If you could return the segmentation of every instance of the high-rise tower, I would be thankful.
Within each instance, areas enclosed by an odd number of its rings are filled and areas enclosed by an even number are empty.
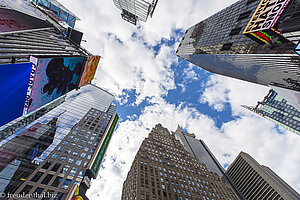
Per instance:
[[[242,105],[244,106],[243,107],[269,120],[292,132],[297,134],[300,135],[300,113],[296,108],[291,105],[283,98],[276,92],[274,90],[270,90],[268,94],[264,97],[263,101],[258,102],[256,106],[255,107]]]
[[[58,199],[70,199],[75,195],[84,196],[86,191],[90,186],[92,178],[96,178],[99,169],[106,150],[108,146],[118,119],[116,112],[116,107],[112,105],[113,95],[93,85],[84,85],[80,90],[68,92],[65,102],[53,109],[24,128],[18,131],[0,142],[0,180],[1,186],[0,190],[6,199],[21,199],[26,195],[32,200],[34,197],[47,198],[46,196]],[[9,196],[9,194],[14,194],[20,196]]]
[[[228,168],[226,172],[239,190],[242,194],[247,200],[269,199],[278,200],[296,200],[300,199],[300,195],[268,167],[261,165],[248,154],[241,151],[240,153],[230,166]]]
[[[118,8],[122,11],[121,15],[122,19],[123,19],[135,25],[136,25],[138,20],[145,22],[149,16],[152,17],[155,8],[158,2],[158,0],[113,0],[114,4]]]
[[[298,92],[300,91],[300,56],[293,52],[297,43],[300,39],[299,12],[300,4],[299,0],[285,0],[281,1],[261,0],[240,0],[188,29],[185,33],[176,52],[178,56],[191,62],[211,72],[251,82],[268,86],[275,86]]]
[[[135,157],[130,170],[123,185],[122,196],[122,200],[133,199],[173,199],[177,200],[182,199],[230,199],[234,200],[239,198],[233,190],[230,184],[223,182],[217,174],[209,170],[204,163],[201,162],[187,151],[185,149],[181,143],[175,138],[174,134],[171,135],[169,131],[158,123],[152,130],[142,144]]]

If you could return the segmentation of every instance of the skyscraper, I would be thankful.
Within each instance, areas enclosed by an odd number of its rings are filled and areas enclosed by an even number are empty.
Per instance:
[[[136,25],[138,20],[145,22],[149,16],[152,17],[155,8],[158,2],[158,0],[113,0],[114,4],[118,8],[122,11],[121,15],[122,19],[123,19],[135,25]]]
[[[261,165],[247,153],[241,152],[240,153],[230,166],[228,168],[226,172],[242,194],[247,200],[265,199],[284,200],[295,200],[300,199],[300,195],[268,167]]]
[[[299,135],[300,135],[300,113],[296,108],[291,105],[275,91],[271,89],[268,94],[264,97],[263,101],[258,102],[256,106],[255,107],[242,105],[244,106],[243,107],[273,122],[290,131]]]
[[[179,125],[178,125],[177,129],[174,133],[175,138],[178,139],[185,149],[186,150],[195,158],[197,158],[200,162],[205,164],[209,171],[216,174],[220,179],[223,182],[231,185],[236,194],[242,199],[242,197],[239,193],[239,192],[234,186],[231,181],[228,177],[223,168],[210,150],[206,145],[203,140],[199,140],[195,138],[195,134],[191,134],[186,132],[181,129]]]
[[[230,184],[223,182],[217,174],[209,170],[204,163],[201,162],[187,151],[179,141],[175,138],[174,134],[171,135],[169,131],[160,124],[157,124],[142,143],[135,157],[130,170],[124,183],[123,182],[122,200],[135,199],[155,199],[159,200],[166,199],[219,199],[240,199],[233,190]]]
[[[298,92],[300,91],[300,63],[300,57],[293,51],[300,37],[299,32],[300,28],[299,23],[299,14],[300,2],[297,0],[285,0],[280,2],[260,0],[240,0],[235,3],[193,26],[186,31],[182,39],[176,52],[178,56],[191,62],[211,72],[251,82],[268,86],[275,86]]]
[[[44,198],[51,197],[55,199],[70,199],[74,196],[78,195],[84,197],[86,190],[90,187],[91,179],[96,177],[118,119],[116,112],[116,107],[112,105],[113,95],[93,85],[88,84],[84,86],[78,91],[72,91],[68,93],[64,103],[53,109],[27,126],[0,142],[0,146],[1,150],[0,155],[0,181],[1,185],[0,192],[5,195],[6,199],[19,199],[23,197],[27,194],[32,199],[36,197]],[[10,196],[10,194],[18,195],[20,196]]]

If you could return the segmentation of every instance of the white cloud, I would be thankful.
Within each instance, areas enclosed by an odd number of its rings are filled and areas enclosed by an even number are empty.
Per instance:
[[[77,22],[77,27],[82,31],[87,42],[82,44],[90,51],[102,56],[96,76],[96,84],[117,95],[117,99],[124,105],[128,102],[128,91],[135,91],[136,97],[134,106],[147,99],[153,105],[143,108],[141,115],[130,118],[120,124],[113,137],[108,149],[106,159],[97,179],[93,181],[91,188],[87,193],[89,199],[120,199],[123,184],[135,155],[142,141],[156,123],[160,123],[171,130],[175,130],[178,123],[190,132],[194,132],[197,136],[205,141],[222,164],[231,163],[240,150],[250,153],[260,163],[270,167],[297,190],[300,190],[299,179],[300,159],[297,155],[300,146],[298,136],[283,130],[284,135],[279,135],[273,123],[256,116],[240,107],[241,104],[252,105],[266,95],[268,88],[261,86],[219,76],[212,75],[200,100],[220,111],[224,109],[224,105],[229,103],[235,116],[242,114],[242,117],[224,124],[219,130],[211,118],[202,114],[194,108],[181,105],[177,106],[165,102],[162,98],[170,90],[175,88],[174,73],[170,68],[172,64],[177,62],[174,52],[178,45],[177,43],[170,47],[163,44],[156,57],[154,50],[145,46],[144,42],[150,45],[157,45],[162,39],[179,38],[174,29],[180,29],[184,30],[217,11],[236,1],[234,0],[213,0],[209,1],[187,0],[160,0],[153,15],[146,23],[139,23],[142,27],[138,28],[121,19],[120,12],[114,5],[112,0],[92,0],[88,1],[72,0],[59,0],[82,20]],[[184,75],[186,79],[192,80],[198,77],[190,67],[185,70]],[[223,154],[232,155],[225,158]],[[131,38],[134,33],[138,37]],[[184,82],[181,89],[185,89]]]
[[[211,75],[209,80],[205,86],[205,90],[203,94],[199,100],[202,103],[208,103],[208,105],[212,107],[218,111],[222,111],[226,103],[230,103],[234,115],[245,114],[250,113],[247,111],[239,105],[249,105],[254,106],[259,101],[263,99],[263,97],[267,95],[269,88],[268,87],[252,83],[236,79],[219,75]]]

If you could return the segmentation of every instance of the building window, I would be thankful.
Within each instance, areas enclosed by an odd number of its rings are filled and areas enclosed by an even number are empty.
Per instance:
[[[72,180],[70,179],[66,179],[61,188],[64,189],[68,189],[69,186]]]
[[[243,13],[241,13],[237,21],[244,20],[242,19],[247,19],[251,13],[251,9],[250,11],[247,11]]]
[[[56,163],[51,170],[52,171],[57,172],[61,165],[61,163]]]
[[[49,167],[53,162],[51,161],[47,161],[42,167],[42,169],[48,169]]]
[[[33,187],[34,186],[26,185],[20,193],[21,195],[23,193],[28,194]]]
[[[229,36],[238,35],[242,28],[243,27],[240,27],[236,28],[231,30],[233,31],[230,32]]]
[[[66,165],[62,168],[61,173],[66,174],[70,166]]]
[[[63,178],[61,177],[56,177],[56,178],[52,184],[52,186],[57,187],[59,185]]]
[[[233,43],[227,43],[222,46],[221,51],[230,50],[231,46],[232,48]]]
[[[37,187],[33,193],[41,194],[43,190],[43,188]]]
[[[49,174],[47,174],[47,175],[41,183],[44,184],[46,184],[47,185],[50,181],[52,179],[53,175]]]

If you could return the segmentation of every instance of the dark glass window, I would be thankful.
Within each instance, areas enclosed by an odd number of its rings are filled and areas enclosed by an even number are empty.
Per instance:
[[[22,190],[20,193],[21,195],[23,193],[28,194],[33,187],[34,186],[26,185]]]
[[[53,183],[52,182],[52,186],[57,187],[62,180],[64,178],[60,177],[56,177]]]
[[[57,172],[61,165],[61,163],[56,163],[51,170],[52,171]]]
[[[237,27],[239,28],[232,29],[232,30],[229,35],[230,36],[234,35],[238,35],[242,28],[243,27]]]
[[[43,190],[43,188],[37,187],[33,193],[41,194]]]
[[[233,44],[234,43],[227,43],[223,45],[221,51],[224,50],[222,51],[226,50],[230,50],[230,49]]]
[[[47,185],[50,181],[53,176],[54,175],[48,174],[47,175],[41,183],[44,184],[46,184]]]
[[[38,181],[43,174],[42,172],[37,172],[33,178],[32,177],[31,181],[36,182]]]
[[[49,167],[53,162],[51,161],[47,161],[42,167],[42,169],[48,169]]]
[[[247,11],[243,13],[241,13],[238,19],[238,22],[240,20],[247,19],[251,13],[251,9],[250,11]]]

